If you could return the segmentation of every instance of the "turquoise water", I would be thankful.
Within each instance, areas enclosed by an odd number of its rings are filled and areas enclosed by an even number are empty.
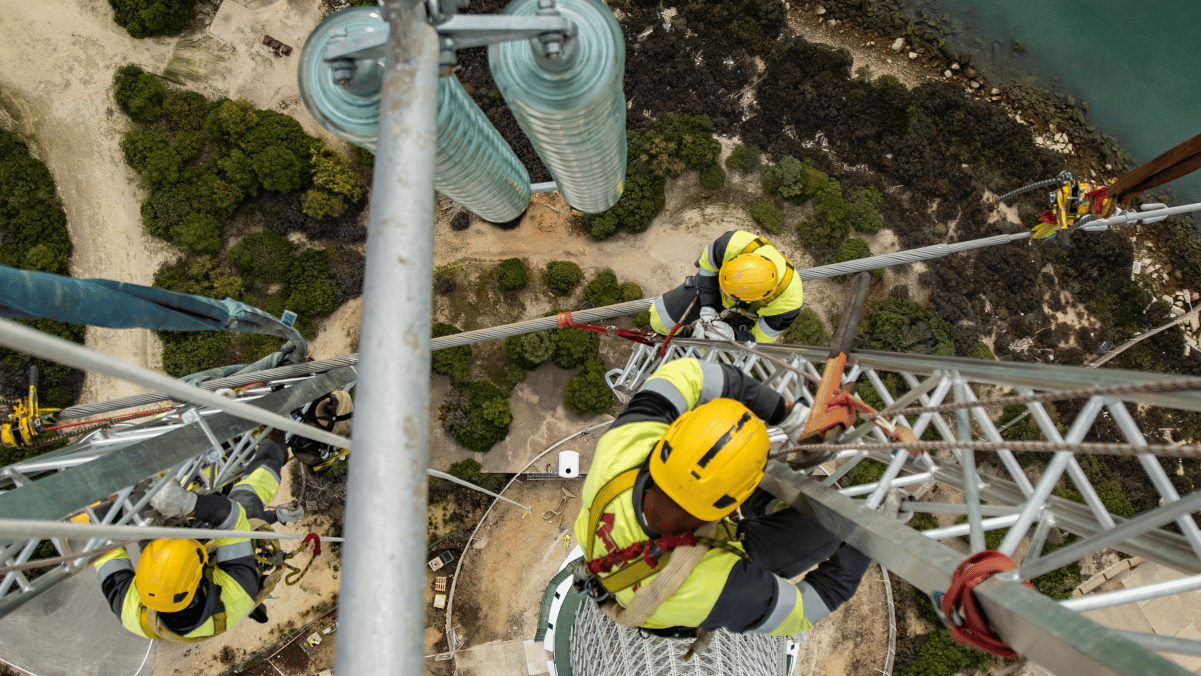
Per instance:
[[[911,0],[910,5],[922,9],[933,19],[949,19],[954,30],[947,43],[956,50],[971,49],[975,66],[991,78],[1009,80],[1033,77],[1090,105],[1085,117],[1102,132],[1114,136],[1139,164],[1146,161],[1201,132],[1201,0],[1042,0]],[[1201,201],[1201,171],[1167,185],[1179,196]],[[1014,52],[1014,41],[1024,43],[1026,52]]]

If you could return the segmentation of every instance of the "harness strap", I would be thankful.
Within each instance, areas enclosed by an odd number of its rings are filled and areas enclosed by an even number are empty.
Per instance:
[[[676,556],[666,563],[657,576],[646,585],[637,591],[626,607],[622,607],[614,601],[601,605],[602,611],[617,623],[627,627],[637,627],[645,623],[664,602],[678,591],[683,582],[701,560],[709,549],[708,545],[698,541],[695,545],[684,545],[674,550]],[[698,530],[698,540],[702,537],[708,539],[715,535],[720,522],[708,522]]]
[[[588,529],[589,539],[587,546],[586,556],[590,561],[594,556],[595,537],[600,518],[607,507],[618,495],[634,486],[638,472],[638,468],[634,467],[618,475],[605,484],[594,497],[589,514],[589,525]]]

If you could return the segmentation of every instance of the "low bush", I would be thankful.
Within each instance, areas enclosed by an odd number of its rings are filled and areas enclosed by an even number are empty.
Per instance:
[[[984,670],[989,666],[990,656],[986,653],[971,649],[958,643],[951,637],[950,630],[941,627],[930,635],[920,650],[914,662],[900,676],[952,676],[966,667],[972,667],[978,670]]]
[[[115,103],[134,121],[146,123],[154,122],[162,113],[166,99],[166,91],[161,81],[155,76],[145,72],[138,66],[131,64],[119,68],[115,75],[113,83]]]
[[[641,286],[633,282],[625,282],[620,285],[621,297],[622,302],[627,302],[641,299],[644,297]]]
[[[719,164],[715,163],[703,168],[699,172],[699,184],[705,190],[712,191],[717,190],[724,186],[726,181],[726,172]]]
[[[750,211],[752,218],[769,232],[773,234],[778,234],[782,228],[782,213],[773,200],[767,199],[758,199],[752,205]]]
[[[523,289],[528,285],[528,272],[523,260],[516,258],[510,258],[500,262],[495,270],[499,287],[504,291],[511,291]]]
[[[788,328],[781,339],[783,343],[822,347],[829,345],[830,337],[823,322],[816,312],[808,308],[801,308],[798,316]]]
[[[548,287],[555,295],[566,295],[572,292],[579,283],[582,277],[582,271],[576,263],[568,261],[552,261],[547,264],[545,280]]]
[[[850,190],[846,200],[848,217],[852,227],[855,231],[867,234],[875,234],[880,230],[883,224],[883,218],[880,211],[883,204],[883,195],[875,187],[857,187]]]
[[[250,283],[259,286],[269,284],[286,282],[290,268],[295,262],[293,258],[294,244],[285,237],[273,231],[264,231],[246,235],[227,250],[227,257]]]
[[[649,309],[634,314],[631,319],[631,322],[634,327],[640,328],[649,327],[651,319],[650,314],[651,314]]]
[[[451,421],[450,426],[459,444],[472,451],[479,452],[487,452],[494,445],[506,437],[512,420],[507,394],[487,381],[475,381],[456,385],[455,390],[458,396],[448,404],[452,410],[448,416]]]
[[[555,351],[555,336],[552,330],[545,330],[507,337],[504,342],[504,347],[507,355],[519,366],[525,370],[535,370],[537,366],[551,358]]]
[[[862,342],[872,349],[919,354],[932,354],[944,356],[953,356],[956,333],[953,327],[932,312],[911,301],[890,297],[867,309],[858,329],[856,342]]]
[[[187,253],[201,255],[214,255],[221,251],[222,245],[223,223],[215,217],[209,214],[193,212],[186,217],[172,232],[172,239],[179,248]]]
[[[597,359],[599,352],[599,334],[585,330],[568,328],[551,330],[555,347],[552,360],[556,365],[567,369],[578,368],[592,359]]]
[[[753,145],[749,145],[737,144],[725,161],[726,167],[744,173],[749,173],[759,169],[761,162],[761,152],[759,148]]]
[[[454,347],[436,350],[431,352],[431,369],[434,373],[449,376],[453,384],[470,380],[472,360],[472,349],[470,345],[462,345]],[[436,338],[461,333],[460,329],[453,325],[439,322],[432,325],[432,337]]]
[[[201,332],[158,332],[163,344],[162,369],[168,375],[178,378],[221,365],[224,356],[229,344],[229,334],[219,331],[205,331]]]
[[[605,379],[605,365],[600,359],[588,360],[564,387],[564,404],[567,409],[579,415],[598,415],[607,411],[612,404],[613,394]]]
[[[602,271],[585,286],[585,299],[594,307],[602,307],[622,302],[623,296],[623,290],[612,270],[607,269]]]
[[[312,249],[304,251],[295,257],[294,263],[289,269],[287,284],[289,293],[285,308],[297,313],[301,318],[310,319],[327,316],[337,308],[336,289],[330,269],[328,251]]]
[[[142,38],[180,34],[195,17],[194,0],[108,0],[114,11],[114,22],[125,29],[132,38]]]

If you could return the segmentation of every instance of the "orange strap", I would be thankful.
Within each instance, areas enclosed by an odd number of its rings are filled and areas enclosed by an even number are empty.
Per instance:
[[[997,573],[1015,569],[1016,565],[1007,555],[995,550],[985,550],[972,555],[962,562],[953,575],[950,587],[939,603],[941,609],[952,622],[952,637],[961,644],[1012,659],[1018,655],[990,627],[986,617],[971,592],[976,585]],[[1027,581],[1025,586],[1032,587]]]

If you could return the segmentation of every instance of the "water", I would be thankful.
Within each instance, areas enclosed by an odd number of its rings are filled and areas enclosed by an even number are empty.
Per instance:
[[[1085,117],[1103,133],[1112,134],[1140,165],[1201,132],[1201,44],[1197,32],[1201,24],[1201,0],[1041,0],[907,0],[908,5],[922,9],[932,19],[950,18],[954,31],[947,42],[954,50],[970,49],[974,66],[995,81],[1034,78],[1091,106]],[[1201,171],[1166,185],[1179,197],[1201,201]],[[1024,43],[1026,52],[1014,52],[1014,41]]]

